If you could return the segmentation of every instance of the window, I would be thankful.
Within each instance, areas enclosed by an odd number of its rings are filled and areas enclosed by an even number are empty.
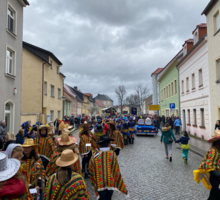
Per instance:
[[[173,95],[173,81],[171,84],[171,95]]]
[[[217,71],[216,69],[217,73],[217,80],[220,80],[220,59],[216,61]]]
[[[59,119],[61,118],[60,111],[58,111],[57,116],[58,120]]]
[[[166,97],[166,92],[164,87],[164,100]]]
[[[61,97],[61,89],[58,88],[58,99],[62,98]]]
[[[220,29],[219,22],[219,12],[217,12],[214,17],[215,25],[214,29],[215,33]]]
[[[14,75],[14,52],[8,48],[7,47],[7,52],[6,67],[6,73],[13,75]]]
[[[199,33],[195,32],[194,37],[194,46],[198,41],[198,34]]]
[[[168,98],[169,97],[168,94],[168,86],[166,86],[166,97]]]
[[[5,119],[6,123],[5,130],[6,132],[11,131],[13,131],[13,104],[8,102],[8,103],[5,104]]]
[[[51,97],[54,97],[54,87],[55,86],[51,85]]]
[[[13,9],[9,7],[8,10],[8,30],[13,33],[15,33],[15,13]]]
[[[178,81],[174,80],[174,91],[176,95],[177,93],[177,82]]]
[[[182,79],[182,94],[184,94],[184,81]]]
[[[202,69],[200,69],[199,72],[199,87],[203,86],[203,76]]]
[[[59,65],[57,65],[57,74],[59,74]]]
[[[190,109],[186,110],[188,111],[188,124],[190,124]]]
[[[54,121],[54,111],[52,109],[50,112],[50,121]]]
[[[202,108],[200,109],[201,121],[201,127],[205,127],[205,119],[204,112],[204,108]]]
[[[197,120],[196,109],[193,109],[193,111],[194,123],[195,127],[197,124]]]
[[[47,95],[47,82],[44,82],[44,94]]]
[[[169,86],[169,98],[171,96],[171,92],[170,83]]]
[[[192,74],[192,90],[195,89],[195,74]]]
[[[189,92],[189,78],[187,76],[186,81],[186,92]]]
[[[54,69],[52,67],[52,60],[50,60],[50,69]]]

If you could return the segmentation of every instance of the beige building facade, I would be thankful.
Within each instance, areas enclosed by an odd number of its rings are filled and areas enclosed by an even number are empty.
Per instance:
[[[210,105],[210,113],[211,113],[209,117],[211,121],[211,130],[214,130],[216,120],[220,120],[220,92],[219,94],[220,88],[220,35],[220,1],[218,0],[211,0],[205,9],[202,14],[205,14],[207,18],[207,26],[208,48],[208,54],[209,76],[209,83]],[[214,132],[215,131],[211,131],[211,135],[213,136]]]
[[[21,112],[21,123],[30,119],[32,124],[37,122],[46,123],[50,121],[53,121],[57,118],[63,118],[63,92],[64,80],[65,76],[60,72],[60,68],[62,64],[54,54],[48,51],[27,43],[23,42],[22,71],[22,89]]]

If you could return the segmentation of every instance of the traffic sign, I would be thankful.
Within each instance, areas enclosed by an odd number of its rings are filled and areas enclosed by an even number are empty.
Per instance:
[[[149,110],[160,110],[160,105],[149,105]]]
[[[174,109],[175,109],[175,103],[170,103],[169,106],[171,110]]]

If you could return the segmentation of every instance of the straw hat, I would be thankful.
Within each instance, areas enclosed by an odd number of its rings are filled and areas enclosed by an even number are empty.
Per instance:
[[[20,167],[20,161],[19,161],[16,159],[8,159],[6,155],[2,152],[0,152],[0,182],[5,181],[13,177],[18,171]]]
[[[220,140],[220,130],[215,130],[214,135],[215,136],[207,141],[207,142],[212,143],[213,143],[218,140]]]
[[[47,134],[50,135],[52,134],[52,127],[51,127],[48,125],[42,125],[39,127],[39,131],[40,130],[44,128],[47,129]]]
[[[60,167],[65,167],[69,166],[73,164],[78,160],[79,156],[72,151],[73,150],[67,149],[65,150],[61,153],[61,155],[56,161],[56,165]]]
[[[34,144],[34,140],[31,138],[26,138],[23,144],[23,145],[20,146],[25,147],[32,147],[37,148],[38,146],[38,144]]]
[[[68,134],[67,133],[63,133],[62,132],[61,137],[57,138],[57,143],[58,141],[59,146],[68,146],[72,144],[75,144],[77,140],[76,138],[72,136],[68,136]]]

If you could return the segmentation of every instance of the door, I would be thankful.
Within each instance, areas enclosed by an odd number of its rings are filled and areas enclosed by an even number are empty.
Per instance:
[[[169,110],[166,110],[166,117],[169,117]]]
[[[5,108],[5,118],[6,124],[5,131],[7,134],[8,131],[12,131],[12,104],[8,103],[6,103]]]

